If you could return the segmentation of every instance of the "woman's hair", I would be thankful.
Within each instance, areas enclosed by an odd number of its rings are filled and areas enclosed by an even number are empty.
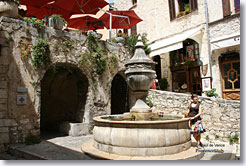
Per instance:
[[[196,94],[192,94],[191,97],[191,99],[193,99],[197,97],[198,99],[198,95]]]

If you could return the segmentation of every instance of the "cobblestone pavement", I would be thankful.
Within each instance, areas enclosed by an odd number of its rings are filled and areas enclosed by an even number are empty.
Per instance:
[[[73,137],[69,136],[62,136],[54,138],[43,140],[41,143],[33,145],[29,145],[29,146],[21,144],[17,145],[13,145],[14,147],[37,155],[43,158],[50,160],[92,160],[96,159],[89,156],[85,154],[81,151],[81,146],[83,142],[87,141],[93,137],[90,135],[88,136]],[[204,155],[201,160],[233,160],[233,154],[232,154],[235,150],[235,146],[231,145],[228,143],[216,141],[210,142],[203,140],[202,141],[205,146],[204,148],[205,152]],[[192,143],[195,144],[193,137],[192,138]],[[213,152],[216,148],[217,152]]]

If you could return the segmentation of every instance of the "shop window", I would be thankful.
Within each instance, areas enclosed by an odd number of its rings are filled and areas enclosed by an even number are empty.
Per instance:
[[[235,10],[236,13],[240,12],[240,0],[234,0]]]
[[[188,39],[183,42],[183,48],[172,52],[170,53],[171,65],[172,66],[177,66],[186,64],[189,65],[194,62],[199,60],[200,56],[199,55],[199,44],[193,40],[189,39]]]
[[[198,5],[197,0],[170,0],[168,1],[169,5],[169,9],[170,19],[171,21],[178,17],[180,17],[194,11],[198,9]],[[175,7],[175,2],[177,1],[179,12],[178,10],[176,14]]]

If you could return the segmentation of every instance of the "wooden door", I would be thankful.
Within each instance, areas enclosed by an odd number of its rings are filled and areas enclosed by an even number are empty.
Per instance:
[[[200,67],[194,67],[196,68],[191,68],[191,70],[189,72],[189,86],[191,94],[194,94],[201,95],[202,91],[202,85],[200,71]]]
[[[240,100],[240,60],[234,60],[232,61],[228,61],[222,62],[222,81],[223,97],[224,99],[239,100]]]

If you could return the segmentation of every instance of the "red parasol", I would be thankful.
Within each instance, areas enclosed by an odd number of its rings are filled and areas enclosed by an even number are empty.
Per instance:
[[[104,23],[100,20],[96,18],[89,16],[82,16],[84,17],[80,17],[69,19],[68,24],[67,26],[73,28],[85,30],[88,31],[86,30],[102,29],[104,28]]]
[[[105,6],[109,4],[103,0],[56,0],[55,4],[61,8],[67,11],[70,11],[77,14],[96,14],[99,10],[99,8],[103,8]]]
[[[50,16],[54,14],[58,14],[62,16],[65,20],[67,20],[71,17],[72,13],[66,12],[68,11],[63,10],[58,7],[53,3],[49,3],[47,4],[42,6],[38,8],[31,6],[27,6],[27,16],[34,16],[39,19],[43,19],[45,15],[46,16]]]
[[[105,22],[105,28],[106,26],[108,30],[110,27],[110,12],[112,15],[112,29],[129,29],[133,26],[142,21],[142,19],[138,17],[136,13],[132,10],[128,10],[130,11],[108,11],[102,15],[99,19]],[[119,17],[122,16],[124,17]]]
[[[38,8],[44,5],[45,5],[50,2],[55,1],[53,0],[20,0],[20,4],[22,5],[31,6]]]

